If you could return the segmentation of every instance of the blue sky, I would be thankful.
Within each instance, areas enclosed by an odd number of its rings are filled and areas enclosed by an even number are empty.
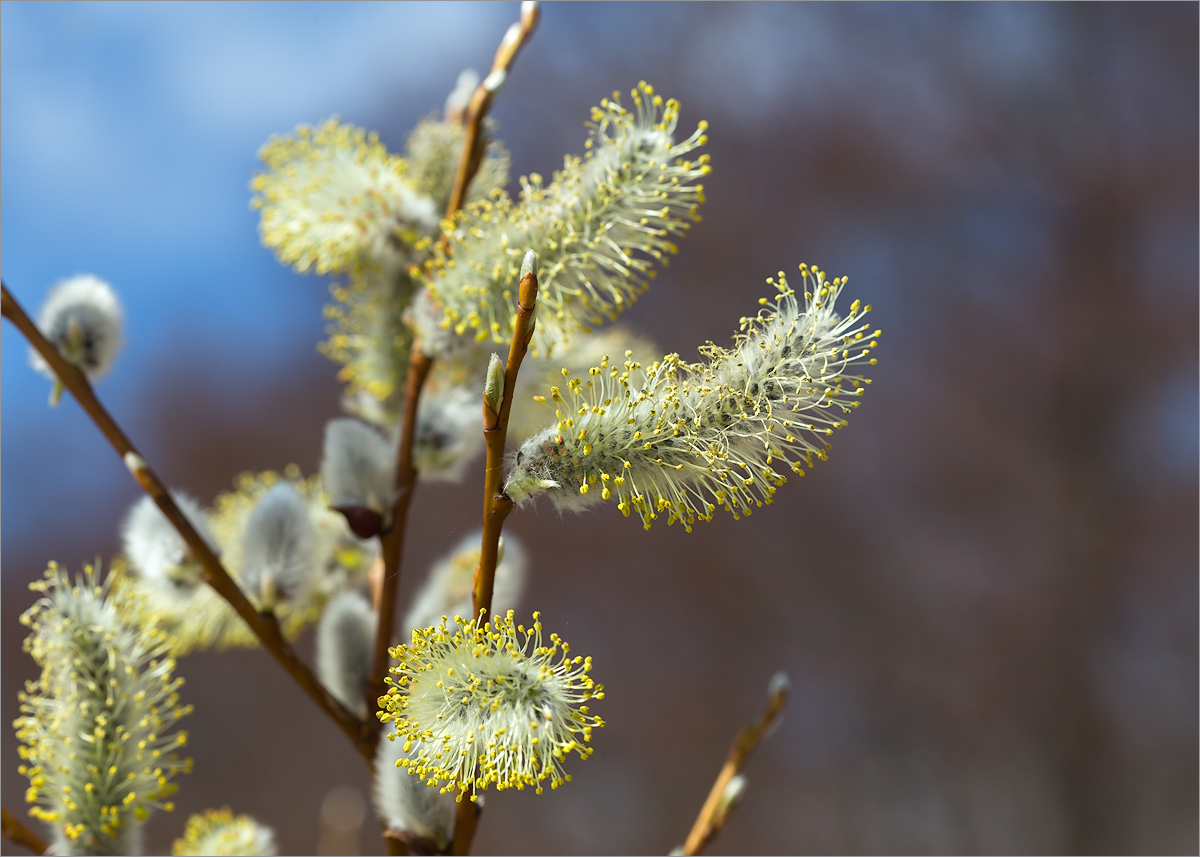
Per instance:
[[[259,243],[247,185],[257,166],[256,150],[271,135],[339,113],[345,120],[377,128],[386,115],[402,129],[440,105],[464,65],[487,63],[517,4],[289,3],[4,3],[0,4],[0,236],[5,284],[35,316],[48,288],[61,278],[88,271],[112,282],[126,309],[126,344],[114,373],[99,384],[99,393],[113,411],[135,425],[146,388],[166,353],[185,356],[195,342],[214,371],[233,380],[249,366],[260,372],[278,371],[299,333],[314,344],[322,335],[323,281],[301,279],[278,264]],[[5,438],[4,496],[16,485],[30,486],[27,458],[13,451],[74,458],[98,479],[75,478],[72,492],[94,492],[99,503],[118,478],[69,402],[54,415],[46,412],[47,382],[28,368],[25,343],[7,326],[0,340]],[[5,505],[4,527],[23,527],[42,505],[35,497]],[[455,47],[405,34],[453,31]],[[397,150],[403,139],[387,140]]]

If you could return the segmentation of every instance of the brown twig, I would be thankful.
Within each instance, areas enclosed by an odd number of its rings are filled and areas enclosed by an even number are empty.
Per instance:
[[[482,130],[484,121],[495,96],[503,86],[509,70],[519,51],[528,40],[540,19],[540,8],[536,2],[522,2],[520,21],[510,26],[497,49],[491,71],[475,90],[466,113],[464,146],[459,161],[447,211],[447,218],[461,208],[468,188],[481,163],[486,143]]]
[[[378,709],[378,699],[386,690],[385,678],[388,668],[388,649],[394,625],[395,605],[406,533],[408,511],[417,481],[417,472],[413,463],[413,454],[420,397],[434,360],[420,350],[419,343],[414,343],[410,356],[394,486],[395,494],[391,528],[380,535],[382,570],[376,606],[377,624],[368,686],[364,689],[369,717],[370,743],[375,747],[384,726],[372,713]],[[386,820],[381,819],[382,834],[388,855],[404,855],[424,852],[412,850],[401,832],[389,829]]]
[[[383,561],[383,573],[376,634],[373,651],[371,673],[372,688],[368,692],[368,711],[377,709],[377,698],[387,690],[384,681],[388,668],[388,648],[393,632],[396,596],[399,584],[402,557],[406,534],[408,511],[417,481],[417,473],[412,459],[417,425],[417,416],[421,394],[434,360],[414,346],[410,357],[394,487],[395,493],[391,527],[379,536]],[[373,740],[377,740],[383,724],[371,716]]]
[[[411,348],[403,421],[397,457],[396,494],[391,530],[380,537],[384,567],[383,582],[378,605],[378,622],[371,669],[372,683],[367,692],[369,709],[375,708],[375,698],[383,693],[388,660],[387,651],[394,625],[395,596],[399,583],[408,510],[418,475],[413,463],[413,448],[420,397],[426,380],[434,362],[434,357],[423,353],[419,339]],[[532,33],[540,16],[537,2],[523,2],[520,20],[509,28],[496,52],[491,73],[476,89],[466,113],[466,135],[445,217],[450,217],[461,208],[467,190],[478,169],[483,151],[481,128],[490,106],[517,54]],[[380,731],[380,724],[372,724],[373,735],[376,739]]]
[[[509,419],[518,373],[536,326],[536,312],[538,287],[536,255],[530,250],[526,256],[519,288],[517,311],[504,378],[503,396],[497,413],[491,410],[486,400],[484,406],[486,457],[483,526],[480,561],[475,573],[473,591],[473,615],[481,624],[490,618],[499,541],[504,521],[514,506],[513,501],[502,492],[503,463]]]
[[[487,623],[491,610],[500,536],[504,522],[514,506],[513,501],[502,492],[503,463],[510,412],[518,373],[536,326],[536,307],[538,288],[536,255],[528,251],[522,269],[514,328],[504,375],[503,396],[498,405],[485,394],[483,407],[486,454],[483,524],[480,560],[474,575],[472,600],[474,617],[480,624]],[[475,801],[460,800],[456,805],[455,827],[451,854],[468,855],[481,810]]]
[[[410,355],[403,424],[397,458],[396,497],[391,531],[381,536],[384,572],[371,674],[373,684],[368,696],[382,695],[388,660],[387,649],[394,623],[395,595],[399,582],[408,509],[418,476],[411,460],[420,396],[435,358],[422,352],[420,341],[414,341]],[[531,35],[540,17],[539,3],[528,0],[522,3],[520,20],[509,28],[496,52],[491,72],[477,87],[466,112],[464,141],[445,217],[450,218],[461,208],[470,184],[478,170],[487,143],[481,129],[496,93],[501,89],[516,55]],[[472,841],[479,812],[477,804],[463,801],[458,804],[451,854],[466,854]],[[384,839],[390,853],[408,853],[415,845],[385,828]],[[383,724],[372,724],[372,737],[377,740]],[[441,243],[443,250],[448,246],[448,236],[443,232]],[[500,454],[502,459],[504,437],[500,441]],[[368,699],[369,709],[374,707],[374,699]],[[497,539],[504,515],[497,525]],[[494,575],[495,558],[493,554],[492,579]],[[490,610],[490,582],[487,601]],[[536,300],[536,274],[533,293]],[[489,463],[493,454],[488,446]],[[507,426],[507,406],[504,411]]]
[[[457,803],[453,836],[449,853],[451,855],[465,855],[469,854],[482,809],[477,801],[462,800]]]
[[[743,728],[734,740],[725,763],[719,773],[683,847],[682,855],[698,855],[723,827],[736,801],[736,796],[727,796],[727,790],[734,777],[740,773],[751,753],[762,739],[768,735],[776,724],[786,704],[788,685],[785,674],[779,672],[770,682],[767,705],[758,721]]]
[[[444,853],[436,841],[407,830],[389,828],[385,830],[385,838],[395,841],[402,850],[391,853],[418,855],[438,855]]]
[[[373,759],[373,747],[368,740],[366,725],[339,703],[324,687],[283,638],[274,616],[260,614],[223,567],[215,554],[181,511],[157,475],[146,462],[120,427],[96,397],[85,374],[63,358],[56,347],[48,341],[5,286],[0,284],[2,295],[2,313],[25,337],[51,368],[64,387],[69,390],[96,426],[122,458],[127,468],[179,533],[204,571],[205,579],[233,608],[278,661],[308,695],[341,729],[370,763]]]
[[[48,848],[48,844],[30,830],[18,819],[5,808],[0,808],[0,827],[3,837],[18,845],[31,851],[36,854],[44,854]]]

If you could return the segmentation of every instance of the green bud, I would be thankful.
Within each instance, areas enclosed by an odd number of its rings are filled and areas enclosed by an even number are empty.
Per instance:
[[[505,367],[499,356],[493,353],[490,357],[483,394],[487,408],[498,416],[504,395],[505,375]]]

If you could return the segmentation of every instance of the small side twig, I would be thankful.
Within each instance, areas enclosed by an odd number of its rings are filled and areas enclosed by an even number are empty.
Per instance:
[[[113,447],[142,488],[152,499],[178,532],[204,570],[205,579],[234,609],[276,659],[308,695],[338,726],[370,763],[374,756],[374,746],[367,739],[366,725],[339,703],[325,688],[284,639],[274,616],[260,614],[246,597],[212,550],[179,508],[159,478],[95,395],[85,373],[64,359],[55,346],[49,342],[4,285],[0,284],[3,317],[13,323],[50,367],[66,389],[71,392],[92,421]]]
[[[698,816],[689,833],[682,850],[683,855],[697,855],[708,845],[725,824],[737,798],[729,793],[730,784],[740,773],[753,750],[773,730],[786,704],[788,689],[786,674],[777,673],[769,685],[767,706],[757,721],[743,728],[735,738],[728,755]]]
[[[0,830],[4,838],[39,855],[44,854],[48,849],[48,844],[28,828],[17,818],[5,808],[0,808]]]
[[[530,37],[540,18],[539,4],[530,0],[521,3],[520,20],[509,27],[497,50],[491,71],[476,88],[466,113],[464,145],[458,166],[447,212],[447,218],[461,208],[469,185],[480,165],[486,142],[482,133],[483,124],[495,95],[503,86],[510,68],[520,50]]]

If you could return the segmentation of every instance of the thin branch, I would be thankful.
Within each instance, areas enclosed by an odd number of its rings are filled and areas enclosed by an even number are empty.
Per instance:
[[[70,391],[93,422],[121,457],[127,468],[179,533],[204,571],[205,579],[236,611],[270,652],[308,695],[339,727],[370,763],[374,756],[374,748],[368,740],[367,725],[346,709],[329,693],[283,638],[274,615],[260,614],[223,567],[205,539],[199,535],[186,516],[181,511],[159,478],[95,395],[85,374],[63,358],[56,347],[48,341],[5,286],[0,284],[2,295],[2,313],[25,337],[51,368],[64,387]]]
[[[420,396],[435,359],[421,350],[422,343],[417,339],[411,348],[404,414],[397,457],[396,494],[391,530],[380,536],[384,566],[383,579],[379,601],[377,631],[373,652],[370,696],[382,695],[388,663],[387,650],[394,625],[395,597],[399,584],[408,512],[418,476],[412,458]],[[540,17],[540,8],[536,0],[526,0],[522,2],[520,20],[509,28],[496,52],[491,72],[477,87],[466,112],[464,143],[446,213],[448,219],[461,208],[470,184],[478,170],[486,144],[482,130],[484,121],[496,94],[502,87],[516,55],[531,35]],[[450,853],[468,854],[478,820],[479,808],[475,802],[457,803],[454,837]],[[384,839],[390,853],[434,853],[421,850],[429,843],[410,841],[385,828]],[[494,543],[487,587],[486,607],[490,610],[492,582],[494,578],[496,545]],[[505,430],[500,436],[498,461],[502,460],[509,402],[506,398],[503,410]],[[502,512],[494,525],[497,543],[500,527],[512,505],[508,500],[508,509]],[[373,741],[377,741],[383,724],[369,724]],[[528,302],[530,316],[536,300],[536,277],[534,273],[533,296]],[[490,478],[493,453],[489,439],[488,456]],[[520,363],[519,357],[511,373],[513,382]],[[444,232],[441,239],[443,248],[447,246],[448,236]],[[498,494],[499,465],[496,466],[496,489]],[[526,338],[521,351],[522,358],[529,342]],[[376,700],[369,698],[368,707],[373,708]],[[480,573],[476,571],[476,590]]]
[[[530,250],[526,256],[519,288],[517,311],[504,379],[503,396],[498,413],[492,413],[486,400],[484,405],[486,457],[483,526],[480,561],[475,573],[473,592],[473,616],[482,624],[490,616],[499,541],[504,521],[514,506],[513,501],[502,492],[503,463],[509,419],[518,373],[536,326],[535,316],[538,296],[537,258]]]
[[[410,358],[405,396],[405,405],[398,450],[394,502],[391,528],[380,535],[383,571],[376,635],[374,643],[370,676],[372,684],[367,703],[369,712],[377,709],[377,698],[387,691],[384,681],[389,665],[388,649],[393,631],[396,599],[399,583],[403,550],[406,536],[408,511],[417,481],[417,472],[413,463],[413,454],[420,397],[434,360],[414,345]],[[382,730],[382,724],[372,715],[370,724],[374,742]]]
[[[456,805],[455,824],[449,854],[454,855],[465,855],[469,854],[482,809],[477,801],[461,800]]]
[[[483,524],[480,560],[474,575],[472,602],[474,618],[481,624],[486,623],[491,613],[495,574],[500,536],[504,522],[514,506],[513,501],[502,492],[503,464],[509,419],[518,373],[536,326],[536,307],[538,288],[536,255],[529,251],[523,264],[512,340],[504,376],[503,395],[498,408],[485,391],[483,408],[486,451]],[[468,855],[478,821],[481,808],[475,801],[460,800],[456,805],[455,828],[451,854]]]
[[[411,831],[398,829],[386,829],[385,838],[394,841],[402,850],[392,853],[419,855],[438,855],[444,853],[435,840],[421,836]]]
[[[371,687],[367,690],[369,710],[375,709],[375,699],[385,691],[383,679],[389,664],[387,652],[394,626],[395,597],[399,585],[408,511],[418,474],[413,464],[413,445],[421,393],[435,358],[422,352],[422,342],[416,340],[411,348],[403,421],[397,456],[396,494],[391,531],[379,535],[384,566],[383,579],[378,606],[378,622],[371,669]],[[447,219],[461,208],[468,188],[478,169],[484,148],[481,130],[493,98],[500,89],[517,54],[533,32],[540,17],[538,3],[528,0],[522,3],[520,20],[509,28],[497,49],[491,73],[476,89],[467,111],[465,139],[446,213]],[[382,725],[374,722],[369,725],[373,739],[377,740]]]
[[[0,827],[3,837],[20,846],[38,855],[43,854],[48,850],[48,845],[5,808],[0,808]]]
[[[463,149],[458,166],[447,212],[447,218],[461,208],[468,188],[481,163],[486,143],[482,130],[484,121],[494,98],[504,84],[510,68],[520,50],[530,37],[540,18],[539,4],[535,2],[522,2],[520,21],[510,26],[502,40],[495,55],[491,71],[477,87],[468,107],[465,126],[466,132]]]
[[[698,855],[723,827],[736,803],[738,793],[729,791],[730,782],[740,773],[753,750],[774,728],[786,704],[788,689],[787,676],[780,672],[770,681],[767,705],[758,721],[743,728],[734,740],[725,763],[718,775],[682,849],[683,855]]]

